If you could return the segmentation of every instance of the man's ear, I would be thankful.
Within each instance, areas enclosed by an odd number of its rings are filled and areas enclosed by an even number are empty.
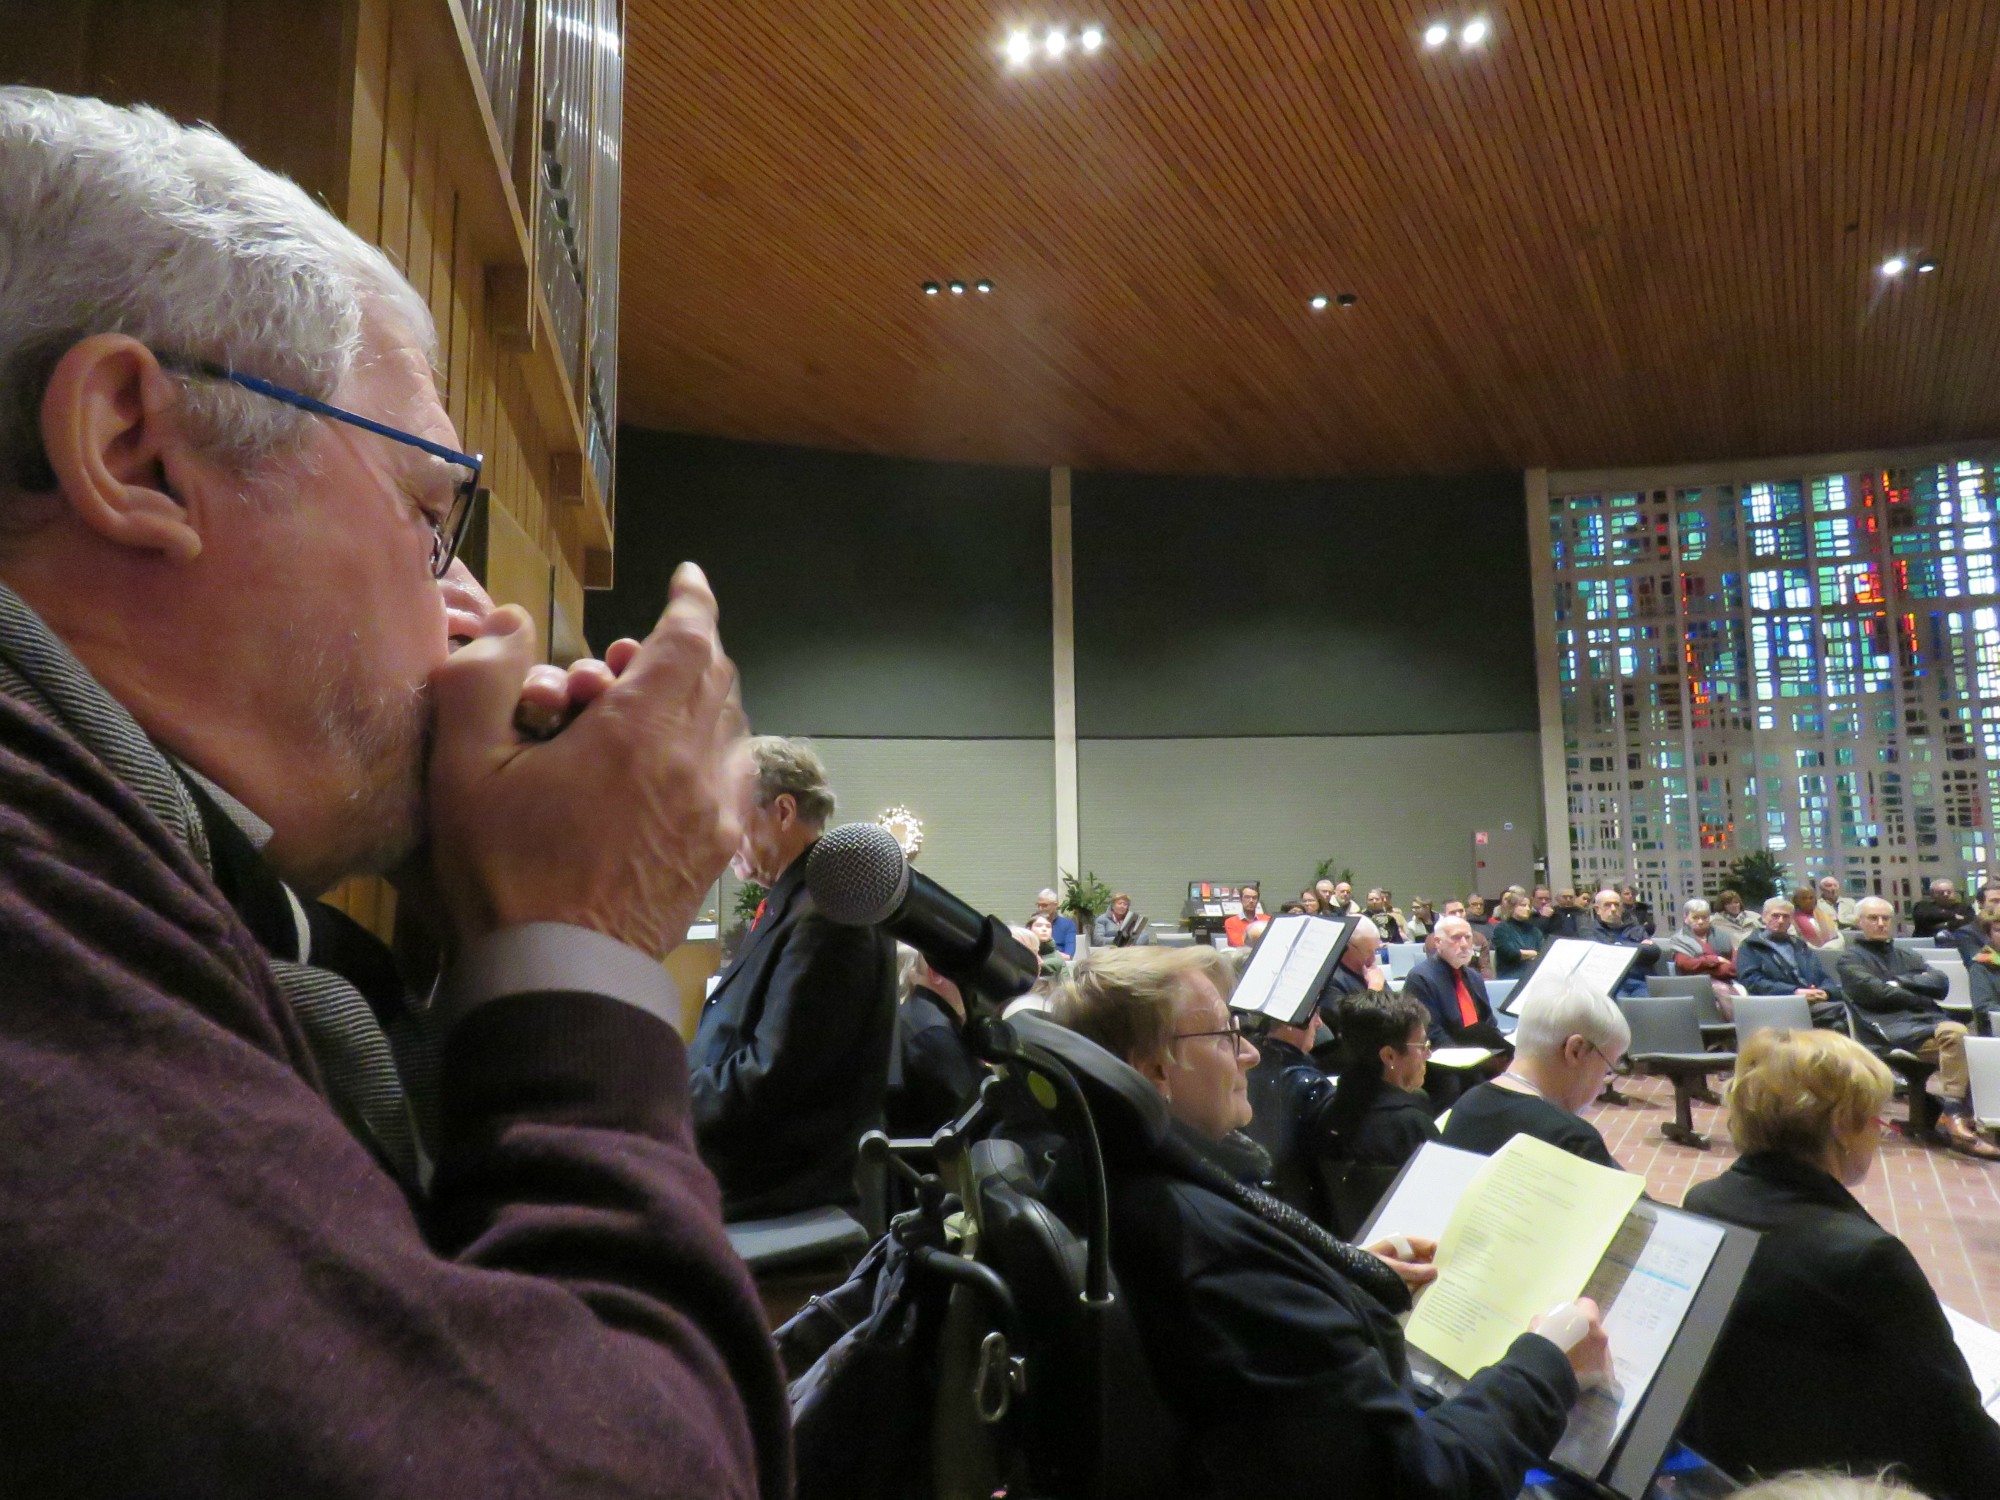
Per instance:
[[[166,560],[187,563],[201,554],[203,541],[192,514],[167,485],[168,459],[178,455],[184,439],[174,419],[178,390],[150,350],[126,334],[96,334],[79,341],[58,360],[41,403],[40,427],[43,446],[63,499],[84,526],[114,545],[161,554]]]

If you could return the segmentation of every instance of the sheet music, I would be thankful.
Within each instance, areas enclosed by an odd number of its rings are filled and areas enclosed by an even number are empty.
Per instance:
[[[1230,999],[1231,1009],[1267,1015],[1288,1024],[1310,998],[1308,991],[1324,963],[1346,936],[1348,924],[1295,915],[1272,919]]]
[[[1969,1366],[1983,1407],[2000,1422],[2000,1333],[1946,1305],[1943,1310],[1954,1337]]]
[[[1446,1047],[1433,1049],[1429,1056],[1430,1063],[1439,1067],[1459,1069],[1474,1067],[1497,1055],[1492,1049],[1477,1047]]]
[[[1500,1009],[1516,1016],[1529,996],[1558,989],[1575,977],[1600,994],[1612,995],[1636,956],[1636,949],[1571,938],[1554,940],[1532,973],[1501,1002]]]
[[[1490,1164],[1492,1158],[1431,1141],[1419,1148],[1391,1195],[1378,1209],[1356,1242],[1371,1243],[1398,1234],[1413,1238],[1441,1239],[1454,1206],[1475,1177]]]

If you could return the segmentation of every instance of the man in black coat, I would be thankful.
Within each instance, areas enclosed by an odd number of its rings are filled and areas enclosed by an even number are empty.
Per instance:
[[[1656,971],[1661,951],[1652,941],[1649,928],[1627,912],[1624,901],[1618,891],[1607,888],[1596,893],[1589,914],[1576,920],[1576,935],[1579,939],[1636,949],[1636,959],[1617,991],[1622,996],[1642,996],[1646,994],[1645,976]]]
[[[1912,934],[1918,938],[1944,938],[1955,929],[1965,926],[1973,917],[1972,909],[1958,898],[1954,881],[1942,878],[1932,881],[1926,899],[1916,903],[1912,909]]]
[[[1949,1015],[1940,1004],[1950,988],[1946,976],[1893,943],[1894,910],[1888,901],[1870,896],[1857,904],[1857,929],[1834,960],[1845,997],[1856,1013],[1862,1043],[1879,1052],[1901,1047],[1937,1064],[1945,1111],[1940,1120],[1948,1147],[1982,1159],[2000,1159],[2000,1149],[1985,1141],[1969,1118],[1969,1076],[1964,1043],[1969,1028]]]
[[[756,766],[754,806],[747,811],[738,875],[768,885],[767,894],[738,952],[708,999],[689,1053],[693,1120],[699,1152],[722,1185],[725,1219],[765,1218],[813,1207],[853,1204],[859,1137],[881,1125],[896,1018],[893,939],[879,929],[836,924],[819,915],[802,883],[806,859],[835,807],[819,758],[805,745],[765,735],[750,742]]]

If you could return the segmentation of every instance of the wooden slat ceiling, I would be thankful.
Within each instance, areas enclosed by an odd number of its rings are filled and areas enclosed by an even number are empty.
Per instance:
[[[625,420],[644,426],[923,457],[1136,470],[1260,474],[1442,473],[1780,455],[2000,435],[2000,4],[1985,0],[1175,0],[1022,10],[945,0],[630,0],[621,398]],[[1012,23],[1101,22],[1110,38],[1099,56],[1009,73],[997,51]],[[1481,12],[1494,24],[1483,53],[1422,50],[1422,24]],[[1875,268],[1892,252],[1935,256],[1938,271],[1885,283]],[[993,296],[923,298],[921,281],[991,276]],[[1346,291],[1359,303],[1313,315],[1309,297]]]

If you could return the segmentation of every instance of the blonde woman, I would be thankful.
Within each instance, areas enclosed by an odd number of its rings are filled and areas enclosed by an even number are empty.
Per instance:
[[[1849,1190],[1867,1178],[1880,1140],[1879,1116],[1894,1083],[1886,1066],[1849,1037],[1826,1031],[1766,1030],[1743,1044],[1730,1088],[1728,1126],[1741,1157],[1721,1177],[1688,1190],[1688,1209],[1761,1232],[1761,1241],[1682,1433],[1689,1446],[1739,1478],[1803,1467],[1898,1471],[1929,1496],[1962,1500],[2000,1495],[2000,1428],[1987,1415],[1935,1294],[1907,1246],[1875,1222]]]

